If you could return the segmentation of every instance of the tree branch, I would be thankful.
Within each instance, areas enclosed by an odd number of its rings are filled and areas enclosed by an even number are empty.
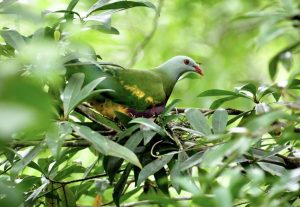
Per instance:
[[[130,64],[129,65],[130,68],[134,66],[136,62],[139,55],[148,44],[150,42],[154,35],[156,31],[158,26],[158,22],[160,15],[164,0],[159,0],[157,8],[156,14],[153,20],[153,26],[149,33],[145,36],[144,40],[138,45],[133,53]]]

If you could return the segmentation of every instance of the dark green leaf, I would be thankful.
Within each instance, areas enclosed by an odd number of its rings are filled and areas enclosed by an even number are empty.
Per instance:
[[[120,205],[120,199],[125,186],[127,182],[128,177],[133,166],[130,164],[128,164],[126,168],[125,169],[125,170],[117,183],[114,188],[113,197],[113,199],[117,207],[121,206]]]
[[[225,90],[217,89],[210,89],[212,90],[208,90],[203,92],[198,95],[198,97],[214,96],[239,96],[239,94],[235,92]],[[242,96],[241,94],[240,96]]]
[[[144,181],[151,175],[152,175],[157,172],[167,164],[172,159],[173,155],[164,155],[159,158],[151,162],[145,166],[144,167],[140,172],[139,177],[138,175],[137,186],[138,186]]]
[[[162,167],[158,172],[154,173],[155,180],[158,187],[165,195],[169,195],[169,190],[168,175],[164,167]]]
[[[252,83],[248,83],[244,85],[239,88],[240,91],[245,90],[243,91],[247,91],[251,93],[252,93],[253,96],[255,96],[257,91],[257,87],[253,84]]]
[[[230,96],[222,98],[216,100],[211,104],[210,109],[214,109],[213,110],[218,108],[224,103],[228,101],[234,100],[235,99],[240,97],[242,96]],[[243,95],[242,97],[244,97]]]
[[[119,1],[115,2],[106,4],[101,3],[97,5],[95,5],[90,9],[89,10],[87,16],[88,16],[93,13],[97,11],[104,10],[110,10],[127,9],[135,7],[147,7],[155,9],[155,6],[150,2],[144,2],[126,1]],[[101,2],[103,2],[102,0]]]
[[[276,74],[278,69],[278,64],[280,60],[281,55],[285,53],[290,51],[290,52],[294,50],[300,45],[300,41],[297,42],[287,47],[276,54],[271,60],[269,64],[269,74],[272,80],[274,80]]]

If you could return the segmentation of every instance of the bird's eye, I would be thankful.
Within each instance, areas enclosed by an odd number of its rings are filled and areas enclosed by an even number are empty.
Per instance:
[[[184,62],[185,65],[187,65],[191,62],[187,59],[185,59]]]

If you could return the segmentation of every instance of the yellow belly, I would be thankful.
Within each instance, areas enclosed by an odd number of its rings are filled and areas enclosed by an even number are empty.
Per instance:
[[[126,114],[128,114],[128,108],[123,105],[115,103],[110,100],[106,99],[105,102],[91,101],[90,103],[95,109],[96,110],[104,116],[109,118],[111,119],[115,119],[116,117],[115,113],[116,111],[119,112]]]

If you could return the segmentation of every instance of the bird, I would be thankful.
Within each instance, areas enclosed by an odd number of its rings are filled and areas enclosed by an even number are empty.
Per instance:
[[[147,70],[128,69],[120,68],[105,68],[105,69],[94,64],[80,65],[67,69],[67,76],[69,77],[75,73],[84,73],[85,76],[84,85],[100,77],[105,77],[105,79],[97,85],[95,89],[113,89],[111,90],[92,97],[88,101],[93,108],[104,116],[112,119],[116,119],[116,112],[120,112],[134,118],[141,117],[147,118],[154,117],[162,113],[166,105],[176,83],[182,75],[188,72],[194,72],[203,76],[204,74],[198,63],[189,57],[180,55],[171,58],[157,67]]]

